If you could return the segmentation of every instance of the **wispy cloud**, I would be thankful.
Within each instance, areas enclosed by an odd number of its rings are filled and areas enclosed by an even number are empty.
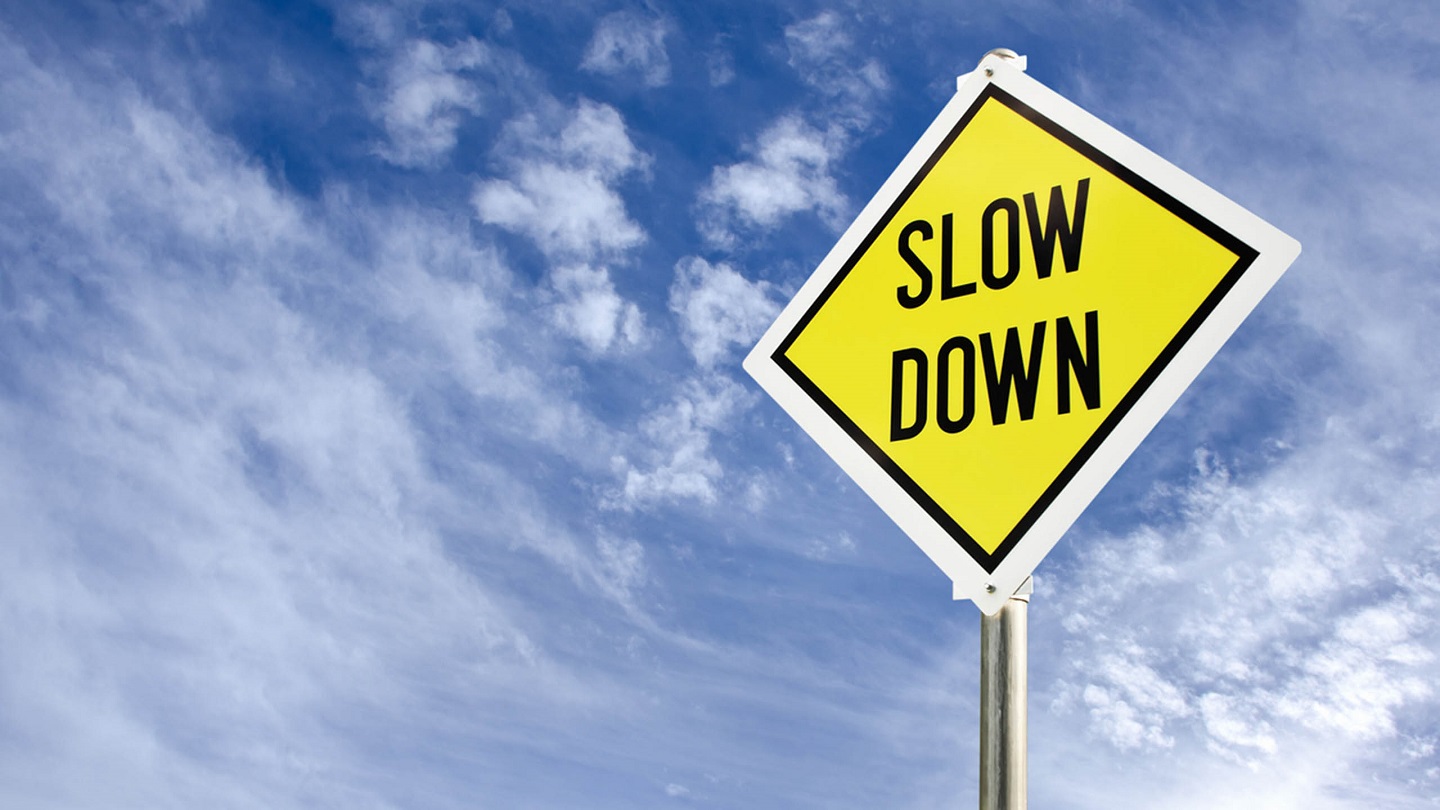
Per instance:
[[[739,234],[748,231],[772,229],[790,216],[802,212],[814,212],[836,229],[848,203],[829,170],[838,147],[827,134],[810,126],[800,116],[790,115],[777,121],[759,135],[751,160],[716,168],[700,196],[700,230],[713,244],[732,248],[739,244]]]
[[[422,39],[412,40],[397,52],[386,71],[384,87],[376,104],[378,115],[387,133],[388,142],[379,148],[379,154],[390,162],[407,167],[430,167],[442,161],[455,146],[458,130],[465,116],[479,113],[482,108],[482,91],[469,76],[490,64],[492,58],[486,45],[472,38],[448,46]]]
[[[611,76],[634,74],[646,87],[658,87],[669,83],[671,67],[665,41],[670,32],[670,25],[663,19],[648,18],[634,12],[620,11],[602,17],[596,26],[581,65],[581,69]]]
[[[644,318],[638,306],[617,294],[609,268],[597,262],[620,259],[646,239],[645,231],[630,218],[617,186],[625,177],[646,171],[650,159],[632,144],[619,113],[612,107],[583,100],[571,111],[551,103],[541,115],[529,114],[508,123],[497,150],[497,160],[506,167],[507,178],[482,180],[475,185],[471,202],[480,221],[526,236],[550,262],[551,322],[596,354],[638,346],[644,337]]]
[[[1439,625],[1427,618],[1436,594],[1430,579],[1432,502],[1433,476],[1426,474],[1388,492],[1372,490],[1358,498],[1346,493],[1352,473],[1393,482],[1395,473],[1383,459],[1366,459],[1344,440],[1295,455],[1258,481],[1240,483],[1214,467],[1204,468],[1184,497],[1183,520],[1160,531],[1148,528],[1115,539],[1083,538],[1088,550],[1064,572],[1054,611],[1072,637],[1106,640],[1067,662],[1055,708],[1063,715],[1078,711],[1088,714],[1091,733],[1122,749],[1174,747],[1177,734],[1201,740],[1208,749],[1244,763],[1290,758],[1306,734],[1315,733],[1356,747],[1375,741],[1398,744],[1405,712],[1434,698],[1428,682]],[[1142,594],[1160,592],[1165,598],[1139,615],[1133,609]],[[1335,466],[1339,459],[1350,459],[1348,471]]]
[[[507,170],[507,178],[483,180],[476,185],[473,200],[479,220],[526,236],[548,257],[562,259],[589,259],[618,253],[642,243],[645,233],[627,214],[623,200],[613,185],[629,174],[645,170],[649,159],[631,143],[620,115],[613,107],[583,100],[574,110],[547,109],[544,116],[529,114],[509,123],[498,153]]]
[[[845,131],[856,132],[869,126],[884,95],[891,89],[888,72],[876,58],[857,57],[856,46],[850,30],[855,21],[848,25],[841,13],[831,10],[786,26],[784,33],[791,67],[825,99],[824,117]]]
[[[732,249],[740,244],[740,235],[769,231],[796,213],[813,212],[831,229],[839,230],[849,205],[831,171],[873,119],[874,111],[889,89],[889,80],[883,67],[872,57],[856,68],[853,42],[844,19],[834,11],[826,11],[786,27],[784,32],[791,68],[824,99],[811,113],[789,112],[771,123],[748,149],[752,156],[747,160],[715,168],[699,196],[699,230],[715,246]]]
[[[711,452],[712,432],[727,425],[743,406],[752,402],[752,396],[727,376],[690,379],[673,399],[647,415],[640,425],[640,434],[644,442],[637,451],[642,458],[616,457],[614,465],[623,476],[623,485],[616,502],[627,509],[675,499],[693,500],[706,504],[714,503],[719,495],[724,468]]]
[[[731,354],[731,348],[749,348],[779,312],[779,304],[769,295],[768,284],[750,281],[726,263],[712,264],[698,257],[688,257],[677,264],[675,278],[670,289],[670,307],[679,319],[681,337],[700,368],[711,368]]]
[[[551,310],[552,318],[559,329],[577,339],[591,352],[602,354],[614,347],[622,349],[638,345],[644,337],[643,317],[637,305],[624,300],[617,294],[607,269],[578,265],[556,267],[551,274],[551,284],[558,299]]]

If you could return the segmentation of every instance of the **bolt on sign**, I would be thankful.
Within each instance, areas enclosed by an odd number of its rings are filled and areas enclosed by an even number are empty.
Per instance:
[[[746,358],[745,369],[954,581],[956,598],[970,598],[988,615],[1003,605],[1300,252],[1297,242],[995,56],[960,81],[956,94]]]

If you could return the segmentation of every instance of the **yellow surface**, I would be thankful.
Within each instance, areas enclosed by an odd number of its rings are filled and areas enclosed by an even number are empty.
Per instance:
[[[1100,165],[990,97],[784,353],[853,422],[988,553],[995,551],[1236,263],[1236,255]],[[998,363],[1009,327],[1018,327],[1027,367],[1035,323],[1046,322],[1033,419],[1021,421],[1013,391],[1005,423],[993,425],[980,335],[991,334]],[[1058,237],[1049,278],[1038,277],[1023,195],[1034,193],[1041,219],[1049,221],[1051,188],[1061,186],[1067,216],[1073,221],[1079,180],[1090,180],[1078,271],[1066,272]],[[937,353],[944,342],[961,334],[975,346],[974,417],[963,431],[948,434],[937,425],[935,400]],[[1098,313],[1100,406],[1091,410],[1072,380],[1069,413],[1060,414],[1057,404],[1057,318],[1069,318],[1083,355],[1087,346],[1085,312]],[[1019,277],[1005,289],[991,290],[980,280],[982,212],[998,198],[1011,198],[1019,208]],[[891,441],[892,355],[896,350],[920,348],[928,357],[928,422],[915,438]],[[924,219],[932,226],[933,239],[912,238],[909,245],[934,274],[932,294],[919,308],[907,309],[897,300],[897,287],[918,294],[920,281],[899,253],[899,235],[909,222]],[[976,282],[975,294],[941,300],[942,216],[953,214],[954,282]],[[951,415],[958,417],[964,366],[959,351],[952,355]],[[1006,269],[1006,213],[994,219],[996,270]],[[914,414],[913,382],[907,380],[904,414]]]

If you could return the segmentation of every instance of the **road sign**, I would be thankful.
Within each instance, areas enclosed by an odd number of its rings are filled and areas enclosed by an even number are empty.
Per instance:
[[[1001,607],[1300,252],[1297,242],[995,56],[988,56],[959,90],[746,358],[746,370],[954,581],[956,598],[971,598],[988,615]]]

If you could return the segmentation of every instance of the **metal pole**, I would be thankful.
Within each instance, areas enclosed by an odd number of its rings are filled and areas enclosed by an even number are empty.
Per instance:
[[[991,616],[982,615],[981,629],[980,766],[979,774],[980,810],[1025,810],[1027,806],[1027,708],[1028,700],[1027,611],[1034,584],[1028,578],[998,612]]]

